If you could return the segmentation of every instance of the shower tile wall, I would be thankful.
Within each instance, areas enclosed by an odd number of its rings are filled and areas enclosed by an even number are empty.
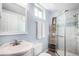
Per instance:
[[[79,34],[77,35],[77,53],[79,55]],[[79,9],[78,9],[78,24],[79,24]],[[76,29],[79,31],[79,28]],[[78,26],[79,26],[79,25]],[[78,33],[78,32],[77,32]]]
[[[77,37],[77,55],[79,55],[79,37]]]
[[[70,28],[67,27],[66,34],[67,34],[66,37],[66,51],[69,52],[76,53],[76,48],[77,50],[76,46],[77,48],[77,43],[76,45],[77,41],[76,37],[75,33],[76,35],[75,31],[76,31],[75,27],[70,27],[72,28],[68,27]]]
[[[77,19],[78,18],[73,16],[75,15],[77,10],[72,10],[74,11],[70,11],[66,13],[66,53],[69,53],[77,54],[77,38],[76,33],[77,35],[77,29],[76,25],[78,25],[76,23]],[[66,54],[66,55],[67,55],[68,54]]]
[[[57,46],[59,50],[64,50],[64,36],[58,36],[57,39]],[[61,42],[62,42],[62,43],[61,44]]]

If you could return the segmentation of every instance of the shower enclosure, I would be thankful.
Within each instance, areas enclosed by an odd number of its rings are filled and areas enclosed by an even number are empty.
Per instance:
[[[58,55],[63,56],[78,56],[79,54],[79,33],[78,35],[79,31],[79,18],[78,20],[79,16],[79,14],[78,16],[79,12],[78,9],[74,9],[76,10],[71,10],[63,12],[61,15],[57,16],[57,21],[56,19],[57,24],[56,28],[57,26],[57,43],[56,50]]]

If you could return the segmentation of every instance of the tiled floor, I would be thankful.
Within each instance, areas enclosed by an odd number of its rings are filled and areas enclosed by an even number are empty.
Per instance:
[[[48,51],[47,53],[48,53],[53,56],[57,56],[55,52]]]

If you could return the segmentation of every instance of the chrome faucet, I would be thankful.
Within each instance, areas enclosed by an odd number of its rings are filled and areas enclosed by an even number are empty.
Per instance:
[[[20,42],[22,41],[16,40],[15,39],[13,43],[11,43],[13,46],[20,45]]]

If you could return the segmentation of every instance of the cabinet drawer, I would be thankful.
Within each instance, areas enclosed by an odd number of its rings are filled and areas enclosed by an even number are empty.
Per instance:
[[[26,52],[23,56],[33,56],[33,49],[30,49],[30,50]]]

